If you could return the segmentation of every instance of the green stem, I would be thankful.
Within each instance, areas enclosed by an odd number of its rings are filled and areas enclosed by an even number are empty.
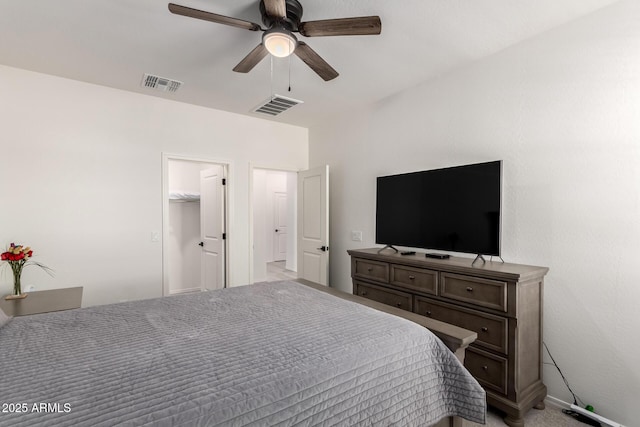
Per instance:
[[[14,295],[19,295],[22,293],[21,286],[21,276],[25,261],[23,260],[20,261],[10,262],[10,265],[13,273],[14,279]]]

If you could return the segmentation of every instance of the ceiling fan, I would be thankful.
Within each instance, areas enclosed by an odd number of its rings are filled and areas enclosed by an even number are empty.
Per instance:
[[[278,57],[285,57],[294,53],[325,81],[331,80],[338,76],[338,72],[333,68],[304,42],[296,39],[294,32],[306,37],[354,35],[376,35],[381,33],[381,19],[377,16],[357,17],[301,22],[303,11],[302,5],[296,0],[261,0],[259,5],[262,17],[262,21],[267,28],[263,28],[258,24],[248,21],[169,3],[168,7],[171,13],[236,27],[252,31],[263,31],[261,43],[248,54],[232,71],[247,73],[252,69],[269,53]]]

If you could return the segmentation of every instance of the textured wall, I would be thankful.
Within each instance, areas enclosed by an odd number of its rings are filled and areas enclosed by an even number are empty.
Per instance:
[[[640,270],[636,267],[640,254],[640,49],[640,1],[623,1],[581,19],[548,32],[469,66],[375,104],[369,109],[310,129],[310,167],[328,163],[331,168],[331,284],[344,290],[351,290],[347,249],[375,245],[375,176],[492,160],[504,159],[504,178],[502,251],[506,261],[551,267],[545,287],[544,322],[545,339],[578,395],[606,416],[628,425],[636,425],[634,396],[640,395],[640,369],[636,360],[640,347],[634,338],[638,329],[637,304],[640,299]],[[545,364],[544,375],[551,395],[567,402],[572,400],[555,369]],[[363,243],[350,241],[350,230],[364,231]]]

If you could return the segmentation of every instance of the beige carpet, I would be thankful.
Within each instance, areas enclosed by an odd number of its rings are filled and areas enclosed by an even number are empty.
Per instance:
[[[533,409],[526,414],[525,419],[525,427],[584,427],[588,425],[577,421],[562,413],[560,408],[547,404],[545,410],[539,410]],[[507,425],[503,422],[500,414],[489,409],[486,426],[493,427],[504,427]],[[471,427],[482,426],[481,424],[465,421],[463,424],[464,427]]]

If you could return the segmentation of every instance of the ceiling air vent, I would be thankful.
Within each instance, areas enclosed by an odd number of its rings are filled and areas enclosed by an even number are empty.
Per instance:
[[[142,84],[140,84],[144,87],[154,89],[165,92],[176,92],[180,87],[183,83],[179,81],[144,73]]]
[[[253,111],[253,112],[276,116],[285,111],[296,105],[303,103],[303,101],[285,97],[280,95],[275,94],[257,107]]]

